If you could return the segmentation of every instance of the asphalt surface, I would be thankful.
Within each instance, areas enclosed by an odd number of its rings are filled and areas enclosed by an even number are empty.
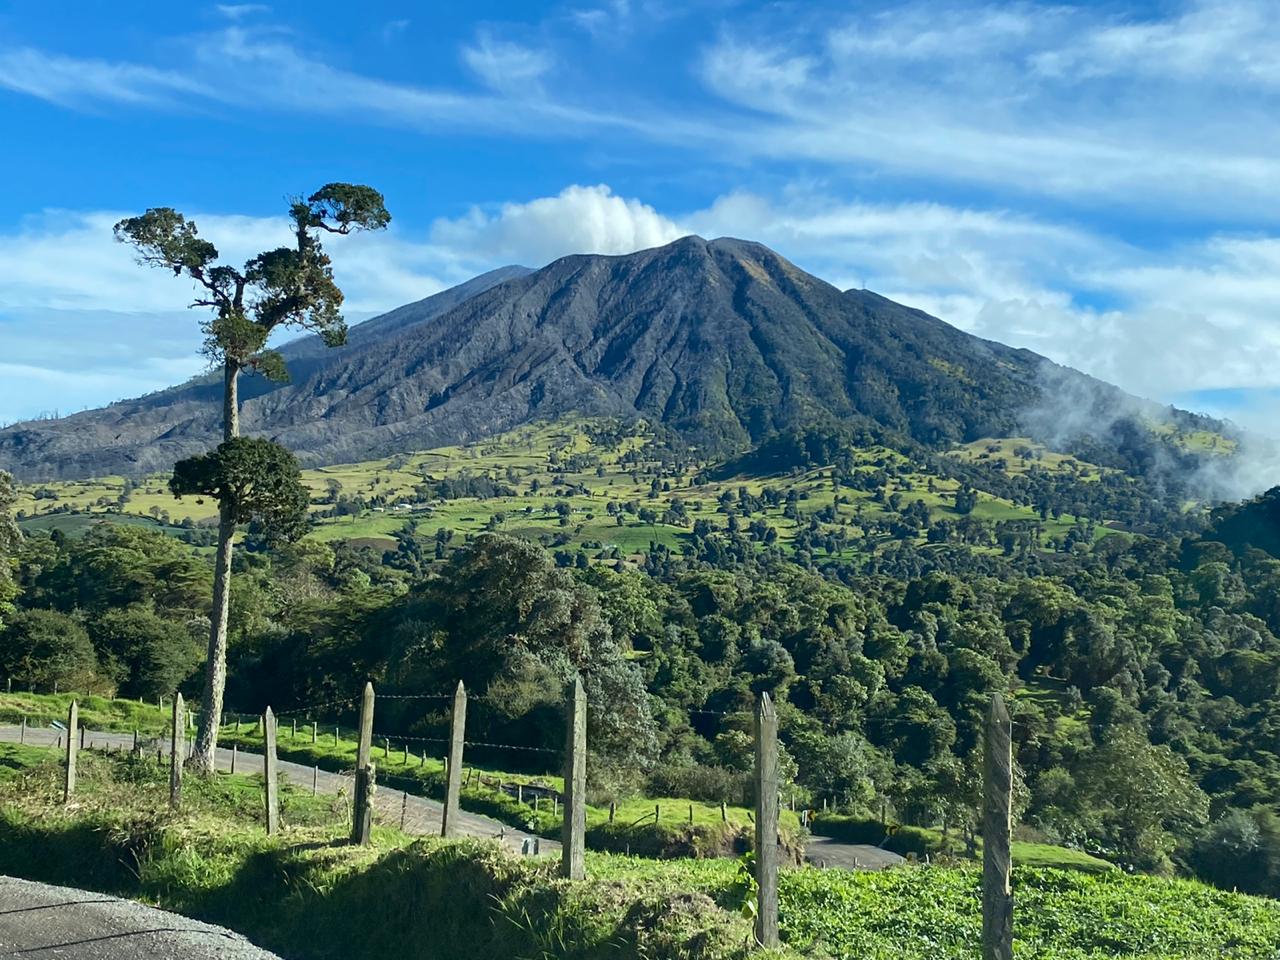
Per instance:
[[[826,837],[813,836],[806,843],[805,857],[807,862],[824,869],[869,870],[881,870],[897,866],[905,862],[905,858],[895,853],[870,845],[842,843]]]
[[[0,957],[63,958],[67,960],[154,960],[176,958],[188,960],[280,960],[231,931],[129,901],[82,891],[0,876]]]
[[[377,820],[388,825],[403,826],[405,832],[412,835],[440,836],[443,805],[437,801],[410,794],[379,784],[374,792],[374,807]],[[461,810],[457,824],[460,835],[496,840],[515,853],[533,852],[535,844],[541,855],[559,854],[560,845],[557,841],[541,838],[478,814]],[[352,796],[354,778],[279,759],[278,769],[292,784],[311,790],[314,781],[319,794]],[[86,749],[132,749],[132,734],[85,731]],[[56,729],[27,727],[24,742],[33,745],[54,745],[63,734]],[[262,755],[237,749],[236,773],[260,772],[262,763]],[[215,763],[220,770],[231,770],[232,750],[219,747]],[[167,756],[168,744],[152,738],[143,740],[143,748],[153,756],[158,749]],[[19,740],[20,728],[16,726],[0,726],[0,740],[14,742]]]

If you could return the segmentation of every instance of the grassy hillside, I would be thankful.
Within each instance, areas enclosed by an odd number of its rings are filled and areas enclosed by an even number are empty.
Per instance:
[[[268,838],[260,826],[254,779],[222,775],[205,784],[189,780],[184,810],[176,815],[166,812],[163,770],[119,757],[84,756],[77,805],[66,809],[60,803],[58,765],[23,755],[17,773],[0,774],[0,872],[127,895],[236,929],[267,947],[296,960],[385,957],[406,953],[431,958],[541,957],[728,960],[748,956],[750,927],[740,908],[750,899],[734,861],[657,861],[590,853],[587,882],[557,880],[553,861],[512,858],[488,843],[409,840],[391,830],[377,828],[371,848],[351,848],[340,840],[342,811],[287,793],[285,832]],[[1114,874],[1097,875],[1022,868],[1015,870],[1017,955],[1045,960],[1200,960],[1207,957],[1272,960],[1280,946],[1280,904],[1187,883]],[[783,871],[781,882],[782,958],[870,960],[975,960],[981,928],[977,870],[933,867],[860,874],[806,869]]]
[[[463,537],[489,528],[543,540],[559,549],[637,554],[654,542],[677,550],[698,518],[723,527],[722,498],[777,490],[780,501],[761,510],[758,516],[776,532],[779,543],[789,548],[820,512],[822,531],[842,530],[844,541],[865,536],[870,522],[887,520],[904,506],[920,500],[932,520],[971,517],[989,521],[1021,520],[1040,524],[1045,538],[1064,536],[1079,520],[1070,514],[1041,518],[1033,508],[978,489],[973,509],[962,515],[955,507],[961,483],[892,448],[874,445],[851,451],[858,471],[891,471],[878,492],[838,486],[825,468],[712,480],[696,457],[674,471],[649,453],[655,440],[644,424],[623,429],[610,421],[571,419],[524,428],[473,444],[403,454],[392,458],[306,470],[303,478],[312,494],[317,540],[358,540],[391,548],[399,531],[448,529]],[[16,507],[24,530],[58,528],[74,535],[96,519],[116,516],[182,533],[180,524],[209,528],[217,513],[212,500],[174,499],[167,489],[167,475],[152,475],[128,490],[121,476],[22,487]],[[1104,469],[1021,440],[995,438],[956,448],[955,460],[987,466],[999,459],[1010,477],[1033,469],[1096,481]],[[445,499],[433,494],[441,482],[480,479],[490,480],[511,494]],[[677,519],[667,514],[674,499],[682,502],[685,515]],[[332,500],[346,501],[342,516],[329,516],[339,505]],[[856,550],[840,548],[831,555],[853,556]],[[786,499],[795,498],[799,509],[788,512]]]

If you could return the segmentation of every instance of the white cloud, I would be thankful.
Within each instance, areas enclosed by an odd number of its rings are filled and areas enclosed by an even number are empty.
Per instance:
[[[963,209],[937,204],[843,203],[831,197],[798,192],[778,202],[745,192],[727,195],[708,208],[679,218],[681,225],[707,236],[726,234],[764,242],[811,271],[843,288],[866,286],[890,298],[924,310],[976,335],[1033,350],[1145,396],[1168,402],[1185,392],[1235,386],[1280,386],[1280,317],[1273,308],[1280,299],[1280,238],[1261,235],[1192,241],[1156,255],[1082,229],[1049,224],[1005,211]]]
[[[540,137],[608,128],[643,132],[662,125],[609,108],[596,110],[544,95],[539,81],[553,66],[548,53],[485,37],[463,51],[464,60],[491,88],[485,93],[393,81],[335,66],[301,48],[290,35],[272,27],[249,27],[234,23],[217,31],[184,39],[190,56],[179,71],[125,62],[69,57],[28,48],[0,48],[0,86],[69,107],[87,108],[109,103],[203,110],[231,105],[250,112],[281,112],[342,118],[351,121],[440,134],[442,125],[458,129],[502,130]]]
[[[526,203],[507,203],[491,213],[477,206],[462,218],[437,220],[430,231],[433,244],[449,249],[458,255],[494,264],[516,262],[537,266],[569,253],[620,254],[667,243],[688,232],[647,204],[615,195],[608,186],[573,186],[565,188],[558,196],[535,199]]]
[[[66,412],[176,384],[204,368],[199,327],[204,311],[184,309],[195,293],[191,281],[136,264],[130,248],[113,240],[112,227],[123,213],[54,211],[26,219],[18,229],[0,235],[0,340],[4,345],[0,377],[0,423],[56,408]],[[425,297],[473,274],[445,252],[389,232],[324,238],[334,261],[335,276],[346,295],[344,310],[349,322],[357,322],[401,304]],[[193,214],[202,235],[217,245],[224,261],[237,267],[260,251],[292,242],[287,219]]]
[[[181,73],[132,64],[67,57],[28,48],[0,50],[0,86],[64,106],[88,106],[110,102],[132,105],[175,106],[183,96],[214,97],[213,89]]]
[[[232,21],[238,21],[259,14],[263,14],[271,12],[271,7],[263,4],[248,3],[244,4],[216,4],[216,10],[223,16]]]
[[[1100,203],[1266,219],[1280,212],[1280,122],[1280,38],[1271,26],[1275,7],[1261,0],[1209,0],[1181,4],[1179,11],[1160,19],[1122,19],[1108,7],[915,3],[851,15],[833,25],[828,17],[766,27],[757,22],[728,33],[705,50],[699,72],[709,91],[743,112],[738,127],[717,126],[736,152],[755,157],[818,161],[906,177],[979,184],[1000,191]]]
[[[462,49],[462,61],[488,86],[496,90],[524,95],[539,87],[541,79],[552,67],[551,57],[545,52],[516,43],[497,39],[487,32],[481,32],[475,43]]]

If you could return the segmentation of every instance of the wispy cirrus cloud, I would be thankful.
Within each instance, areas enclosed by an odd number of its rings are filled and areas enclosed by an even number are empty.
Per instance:
[[[214,7],[220,15],[232,21],[239,21],[256,15],[267,14],[271,12],[271,7],[267,5],[254,3],[247,3],[243,4],[219,4]]]
[[[1274,118],[1280,95],[1280,40],[1270,25],[1275,9],[1260,0],[1205,0],[1183,4],[1172,14],[1139,18],[1108,7],[918,3],[768,32],[758,23],[728,32],[706,48],[698,70],[708,90],[745,113],[735,147],[754,156],[857,165],[865,171],[1090,203],[1268,217],[1279,211],[1280,162],[1275,150],[1280,128]]]
[[[140,65],[58,55],[28,47],[0,50],[0,86],[66,107],[99,107],[107,103],[171,108],[190,98],[216,99],[215,89],[180,72]]]
[[[553,61],[547,52],[517,43],[496,38],[487,31],[482,31],[475,42],[462,48],[462,61],[490,88],[505,92],[527,91],[533,86],[539,86],[543,77],[552,69]]]
[[[168,65],[71,57],[27,47],[0,49],[0,85],[67,106],[234,106],[239,111],[323,116],[414,131],[473,130],[542,139],[559,136],[645,143],[655,150],[678,148],[708,167],[821,165],[837,178],[879,177],[917,187],[977,188],[998,196],[1203,217],[1232,217],[1255,223],[1280,213],[1280,46],[1269,0],[1184,0],[1137,15],[1115,5],[1002,4],[955,0],[863,9],[763,7],[700,23],[709,38],[689,70],[641,71],[630,52],[612,45],[594,61],[583,60],[603,38],[643,18],[646,45],[662,45],[662,16],[628,1],[568,10],[522,31],[540,38],[536,45],[513,41],[496,26],[459,42],[458,55],[474,80],[426,83],[380,75],[376,68],[346,68],[309,49],[304,35],[247,16],[256,5],[235,6],[224,29],[171,40],[191,55]]]

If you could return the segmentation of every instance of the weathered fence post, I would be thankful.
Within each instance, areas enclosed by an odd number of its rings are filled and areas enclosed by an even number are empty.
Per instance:
[[[318,728],[317,723],[313,721],[312,724],[312,733],[311,740],[312,744],[316,744],[318,736]]]
[[[81,726],[79,729],[79,748],[83,750],[86,745],[86,735],[87,731],[85,727]]]
[[[452,707],[449,746],[446,768],[446,791],[442,817],[441,837],[450,837],[457,834],[464,746],[467,703],[467,694],[463,682],[459,681],[455,690]]]
[[[266,813],[266,829],[269,836],[279,832],[279,816],[277,746],[278,724],[269,705],[263,714],[262,723],[264,734],[264,790]]]
[[[351,839],[354,844],[366,845],[370,842],[373,785],[370,765],[374,708],[374,690],[371,682],[367,682],[362,694],[353,801],[353,826]],[[337,741],[337,732],[335,728],[335,744]]]
[[[312,794],[314,798],[318,793],[318,764],[313,766],[313,771]]]
[[[234,775],[236,771],[237,753],[237,744],[233,742],[231,748],[231,756],[230,773]]]
[[[586,697],[580,677],[576,677],[566,690],[567,712],[566,756],[564,773],[565,795],[565,807],[562,836],[562,854],[561,875],[572,880],[585,879],[585,799],[586,777]]]
[[[139,741],[140,737],[139,731],[136,727],[133,732],[132,754],[136,756],[140,756],[140,745]]]
[[[170,794],[169,801],[171,809],[178,809],[181,799],[181,787],[185,746],[185,731],[184,702],[181,694],[176,692],[172,706],[171,749],[170,764]]]
[[[405,832],[407,809],[407,801],[408,795],[407,790],[402,790],[402,799],[400,817],[400,832]]]
[[[1011,864],[1011,810],[1012,774],[1011,718],[998,691],[992,698],[985,727],[983,845],[983,960],[1011,960],[1013,935],[1013,901],[1010,884]]]
[[[768,693],[760,693],[755,714],[756,874],[758,895],[755,936],[758,943],[767,948],[777,947],[779,943],[778,920],[778,830],[779,806],[778,781],[777,724],[775,709]]]
[[[69,803],[74,793],[76,782],[77,741],[76,734],[78,723],[78,703],[74,698],[70,704],[67,725],[67,745],[64,790],[64,803]]]

